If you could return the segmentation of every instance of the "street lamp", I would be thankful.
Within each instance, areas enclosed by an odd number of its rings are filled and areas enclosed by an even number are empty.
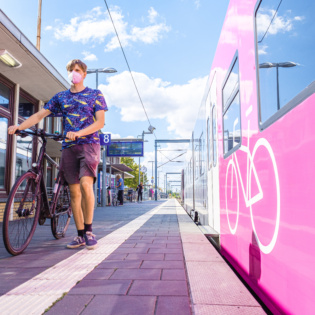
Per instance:
[[[276,63],[267,62],[259,64],[259,68],[271,68],[275,67],[276,68],[277,88],[277,110],[281,109],[280,108],[280,104],[279,85],[279,67],[285,68],[294,67],[298,65],[297,63],[291,62],[284,62]]]
[[[153,133],[156,128],[151,125],[148,128],[149,132],[142,131],[144,132],[141,133],[143,134],[136,137],[142,137],[142,141],[144,142],[144,135],[147,134],[153,134]],[[140,155],[139,158],[139,176],[138,183],[140,186]]]
[[[116,69],[112,68],[102,68],[98,69],[87,69],[87,74],[94,73],[96,73],[96,90],[98,87],[98,73],[116,73],[117,71]]]
[[[106,150],[104,147],[103,152],[103,165],[102,172],[103,170],[102,183],[102,190],[103,188],[102,197],[102,207],[105,207],[106,203],[105,201],[106,195]],[[99,69],[87,69],[87,74],[94,73],[96,73],[96,90],[98,87],[98,73],[113,73],[117,72],[117,70],[113,68],[103,68]],[[97,179],[94,185],[95,197],[95,204],[97,207]]]

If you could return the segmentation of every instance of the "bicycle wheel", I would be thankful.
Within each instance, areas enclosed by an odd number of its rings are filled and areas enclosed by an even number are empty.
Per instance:
[[[4,244],[8,252],[14,255],[21,254],[26,248],[30,242],[35,230],[38,221],[40,210],[40,192],[35,181],[36,175],[30,172],[28,172],[19,177],[10,192],[5,208],[3,220],[3,236]]]
[[[262,193],[262,198],[250,205],[250,215],[253,229],[256,240],[261,251],[265,254],[269,254],[275,246],[279,232],[280,222],[280,188],[279,177],[276,160],[271,146],[267,140],[263,138],[259,138],[255,145],[252,154],[252,161],[250,169],[249,182],[249,196],[255,195],[254,187],[256,182],[255,178],[259,178],[258,181],[261,186]]]
[[[72,211],[70,201],[70,193],[68,185],[59,185],[57,192],[54,198],[54,202],[55,206],[52,212],[51,227],[52,232],[53,236],[57,239],[64,237],[69,225],[71,219]]]
[[[230,231],[233,234],[235,234],[237,229],[239,216],[239,188],[236,169],[234,161],[230,159],[227,167],[226,176],[225,190],[226,210],[227,220]],[[232,227],[231,223],[234,223],[234,227]]]

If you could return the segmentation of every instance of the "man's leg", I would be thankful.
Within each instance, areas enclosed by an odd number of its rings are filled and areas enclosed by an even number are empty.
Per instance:
[[[93,220],[94,212],[94,202],[95,204],[94,191],[93,189],[94,177],[84,176],[80,179],[80,188],[82,195],[82,200],[81,202],[84,220],[84,224],[87,225],[91,225]]]
[[[93,188],[94,178],[89,176],[83,176],[80,180],[80,187],[82,195],[82,199],[81,203],[84,220],[84,238],[86,242],[86,247],[91,250],[97,246],[97,242],[94,235],[92,233],[92,225],[94,213],[94,192]]]
[[[71,201],[71,206],[74,218],[74,219],[78,233],[78,235],[71,243],[67,244],[68,249],[69,248],[77,248],[85,245],[85,242],[83,237],[84,235],[84,221],[83,214],[81,206],[81,195],[80,184],[69,184],[70,193]]]

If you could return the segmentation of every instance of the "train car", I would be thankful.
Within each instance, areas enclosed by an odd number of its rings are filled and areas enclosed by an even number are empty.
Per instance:
[[[314,20],[315,4],[314,0],[231,0],[225,19],[196,123],[192,135],[189,152],[184,170],[184,206],[187,212],[197,211],[202,229],[217,240],[221,254],[228,260],[273,314],[313,314],[315,307],[314,291],[315,273],[315,175],[314,157],[315,145],[314,119],[315,115],[315,40],[315,24]]]

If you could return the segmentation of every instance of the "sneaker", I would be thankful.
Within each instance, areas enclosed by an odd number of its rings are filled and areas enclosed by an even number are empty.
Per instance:
[[[89,249],[94,249],[97,245],[97,240],[95,239],[95,235],[90,232],[86,232],[86,235],[85,233],[84,237],[86,244],[86,248]]]
[[[67,248],[71,248],[71,249],[80,247],[81,246],[85,246],[86,244],[86,243],[83,237],[78,236],[77,235],[71,243],[67,244]]]

